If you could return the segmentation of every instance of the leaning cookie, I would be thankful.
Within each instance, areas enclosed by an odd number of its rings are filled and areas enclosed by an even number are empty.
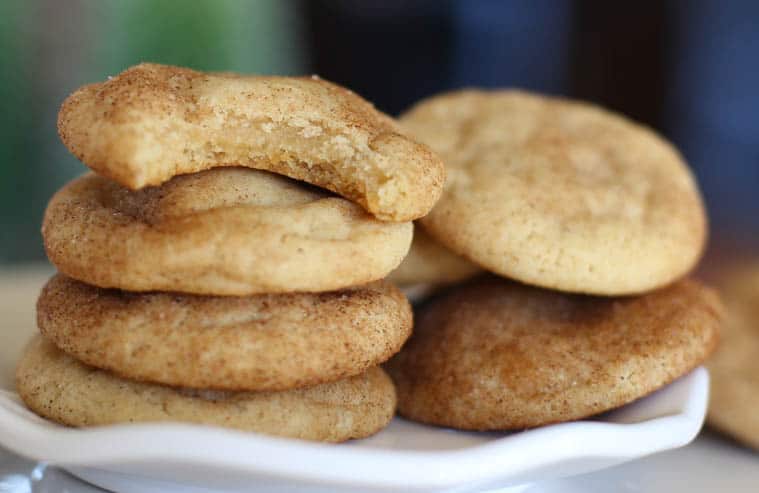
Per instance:
[[[61,349],[89,365],[109,370],[126,378],[184,387],[232,390],[283,390],[328,382],[359,374],[395,355],[410,334],[412,329],[412,314],[408,301],[396,287],[384,281],[333,292],[266,294],[243,297],[217,297],[162,293],[134,293],[96,288],[58,274],[44,287],[37,304],[37,321],[41,332]]]
[[[217,295],[242,295],[299,291],[313,292],[333,290],[382,279],[399,264],[408,251],[413,233],[412,223],[391,223],[380,221],[349,201],[287,178],[267,172],[242,168],[223,168],[177,177],[161,186],[131,191],[103,177],[88,174],[67,184],[51,199],[44,216],[42,233],[48,258],[62,273],[95,286],[136,291],[172,291]]]
[[[641,297],[613,299],[564,294],[531,287],[496,278],[475,281],[452,290],[423,307],[417,319],[414,334],[401,352],[385,365],[397,386],[399,414],[411,419],[432,424],[470,430],[514,430],[578,419],[616,408],[650,393],[700,365],[716,346],[723,307],[714,292],[694,281],[685,281]]]
[[[686,275],[697,263],[705,243],[706,221],[702,201],[694,178],[674,147],[649,129],[594,105],[510,90],[489,91],[469,90],[440,95],[421,102],[400,118],[409,133],[432,147],[445,160],[448,176],[443,195],[430,214],[420,220],[429,233],[446,246],[492,272],[538,286],[565,291],[604,295],[636,294],[664,286]]]
[[[375,367],[358,376],[309,388],[279,392],[225,392],[174,388],[125,380],[104,371],[88,367],[59,350],[51,343],[38,336],[28,346],[17,368],[16,383],[19,396],[31,410],[44,417],[68,426],[86,427],[125,423],[154,422],[182,422],[219,426],[280,436],[320,441],[337,442],[372,435],[387,425],[394,414],[396,398],[392,382],[382,370]]]
[[[246,76],[227,73],[205,73],[178,67],[144,63],[133,67],[103,82],[82,87],[66,99],[59,114],[58,129],[62,140],[72,153],[97,172],[133,189],[162,184],[175,176],[222,166],[237,165],[272,171],[328,189],[360,204],[379,219],[394,221],[409,221],[427,213],[439,197],[445,177],[442,162],[429,148],[403,135],[395,121],[349,90],[318,78]]]
[[[709,425],[728,434],[741,442],[759,450],[759,415],[756,410],[759,406],[759,260],[745,265],[734,266],[730,272],[723,275],[721,281],[721,291],[727,307],[727,318],[720,346],[708,364],[711,377],[710,402],[707,419]]]
[[[419,225],[415,224],[413,240],[408,254],[397,268],[388,275],[388,280],[403,288],[411,286],[426,284],[435,285],[454,283],[471,277],[482,270],[479,267],[460,256],[452,252],[430,237]]]

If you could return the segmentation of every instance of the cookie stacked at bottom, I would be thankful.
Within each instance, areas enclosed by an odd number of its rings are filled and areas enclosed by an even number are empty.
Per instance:
[[[171,67],[137,66],[102,84],[82,88],[64,103],[60,124],[65,140],[96,172],[70,182],[50,200],[42,226],[46,252],[60,273],[49,281],[38,299],[38,326],[43,336],[30,343],[17,368],[17,389],[24,402],[38,414],[70,426],[90,426],[143,421],[179,421],[215,425],[312,440],[339,441],[370,435],[385,426],[395,413],[396,395],[392,382],[379,365],[397,352],[411,333],[412,317],[408,301],[394,285],[382,280],[406,256],[413,233],[411,222],[383,222],[353,201],[268,171],[229,166],[228,156],[255,156],[242,164],[266,169],[287,169],[287,161],[318,183],[350,169],[347,162],[312,163],[313,154],[324,150],[336,153],[378,127],[395,146],[374,145],[371,165],[382,164],[386,183],[395,184],[390,153],[419,147],[392,131],[392,121],[346,90],[315,79],[259,78],[209,75]],[[176,173],[198,171],[166,178],[163,183],[134,190],[114,179],[141,179],[153,172],[171,173],[169,156],[184,155],[189,160],[174,167]],[[342,183],[342,187],[372,201],[379,192],[356,183]],[[217,138],[200,150],[183,153],[180,131],[186,132],[188,150],[202,138]],[[364,160],[359,143],[343,158]],[[210,156],[221,161],[199,166],[190,161]],[[191,100],[192,112],[166,109]],[[163,144],[153,139],[156,129],[169,131]],[[231,120],[212,133],[219,116]],[[406,207],[426,212],[412,197]],[[241,137],[233,148],[229,135]]]
[[[714,291],[687,277],[701,256],[706,236],[706,218],[697,185],[677,151],[655,133],[620,116],[589,104],[509,90],[467,90],[436,96],[421,102],[400,118],[408,131],[442,155],[449,176],[441,199],[420,222],[436,242],[492,274],[454,287],[418,309],[414,335],[387,367],[398,388],[400,414],[416,421],[469,430],[514,430],[583,418],[619,407],[651,393],[703,363],[717,345],[724,310]]]

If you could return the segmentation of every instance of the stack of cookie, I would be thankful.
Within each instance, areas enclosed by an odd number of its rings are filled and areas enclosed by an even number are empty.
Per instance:
[[[400,134],[396,123],[350,91],[315,78],[248,77],[207,73],[144,63],[102,83],[82,87],[65,101],[59,117],[59,131],[65,146],[95,172],[70,182],[52,198],[44,217],[43,234],[47,255],[60,272],[44,287],[38,302],[38,324],[42,334],[29,345],[17,370],[17,388],[25,403],[38,414],[71,426],[166,420],[211,424],[305,439],[337,441],[370,435],[385,426],[394,414],[396,397],[392,382],[378,365],[398,351],[411,332],[411,311],[405,296],[383,278],[405,257],[412,237],[412,221],[428,212],[440,194],[444,180],[442,163],[428,148]]]
[[[723,310],[717,295],[697,281],[685,279],[701,257],[706,237],[706,215],[696,183],[677,151],[655,133],[620,116],[588,104],[508,90],[490,91],[467,90],[436,96],[420,103],[400,118],[406,130],[439,154],[445,162],[448,178],[440,201],[420,222],[435,242],[493,274],[455,287],[420,308],[409,344],[387,365],[399,391],[399,413],[414,420],[462,429],[485,430],[519,429],[582,418],[626,404],[661,387],[701,364],[715,348]],[[444,269],[443,255],[427,255],[428,269]]]

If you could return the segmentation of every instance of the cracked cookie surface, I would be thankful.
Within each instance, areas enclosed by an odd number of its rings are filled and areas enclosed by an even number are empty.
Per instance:
[[[403,135],[395,121],[349,90],[317,78],[246,76],[227,73],[205,73],[183,68],[145,63],[130,68],[106,81],[82,87],[66,99],[59,114],[58,129],[62,140],[72,153],[93,170],[133,189],[162,184],[176,175],[196,172],[215,167],[237,165],[272,171],[328,189],[361,205],[378,218],[391,221],[408,221],[426,214],[439,197],[445,177],[442,161],[427,147]]]
[[[352,202],[299,182],[268,172],[243,168],[221,168],[174,178],[161,186],[132,191],[100,176],[89,174],[68,183],[50,201],[43,220],[42,233],[48,258],[62,273],[95,286],[136,291],[172,291],[217,295],[245,295],[260,293],[329,291],[381,279],[396,267],[407,253],[413,234],[413,224],[382,222]]]
[[[436,425],[473,430],[514,430],[584,418],[621,406],[650,393],[700,365],[716,347],[724,310],[716,293],[695,281],[687,280],[639,297],[611,298],[560,293],[527,286],[493,276],[453,288],[422,307],[416,318],[414,333],[402,350],[385,365],[397,387],[399,413],[407,418]]]
[[[219,426],[274,435],[318,441],[338,442],[369,436],[386,426],[393,417],[396,399],[393,384],[381,368],[375,367],[360,375],[308,388],[277,392],[228,392],[175,388],[122,379],[108,372],[88,367],[60,350],[40,336],[35,336],[22,355],[16,374],[17,391],[27,406],[39,415],[68,426],[87,427],[126,423],[155,422],[180,422]]]
[[[397,352],[412,332],[412,314],[408,301],[396,287],[384,281],[333,292],[266,294],[243,297],[218,297],[160,293],[134,293],[96,288],[57,274],[44,286],[37,304],[37,320],[40,331],[60,348],[86,363],[129,378],[185,387],[242,390],[280,390],[326,382],[358,374],[384,361]]]
[[[431,146],[445,161],[448,177],[441,200],[421,222],[430,234],[453,251],[498,274],[543,287],[565,291],[604,295],[636,294],[663,286],[689,273],[700,258],[706,238],[706,219],[700,194],[693,177],[675,148],[649,129],[594,105],[510,90],[487,91],[467,90],[439,95],[420,102],[400,118],[408,133]]]

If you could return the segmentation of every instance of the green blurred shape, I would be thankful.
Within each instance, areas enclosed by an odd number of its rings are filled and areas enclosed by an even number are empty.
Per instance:
[[[34,168],[28,165],[28,149],[33,147],[33,116],[29,111],[33,95],[29,92],[27,59],[31,45],[20,26],[29,10],[27,2],[0,1],[0,134],[3,138],[0,142],[0,263],[23,257],[29,248],[41,252],[41,247],[34,249],[34,242],[39,243],[37,219],[31,222],[30,215],[25,213],[30,192],[29,184],[34,182]]]
[[[94,1],[88,5],[97,11],[101,20],[98,51],[99,69],[105,74],[115,74],[130,66],[143,61],[185,66],[201,70],[253,72],[264,73],[291,73],[297,70],[300,58],[295,41],[296,37],[290,25],[290,17],[294,3],[290,1],[263,0],[255,1],[221,0],[135,0],[126,2],[125,1]]]
[[[301,71],[302,61],[294,19],[296,2],[292,0],[128,0],[72,0],[68,2],[53,0],[0,0],[0,130],[2,137],[0,154],[0,263],[44,259],[38,225],[46,202],[55,188],[85,169],[59,143],[55,130],[54,106],[79,85],[104,79],[142,61],[179,65],[205,70],[292,74]],[[51,43],[44,35],[49,22],[66,24],[60,32],[73,38]],[[39,63],[47,57],[62,60],[63,72],[45,72],[49,68]],[[34,77],[52,77],[53,84],[33,84]],[[67,46],[77,47],[75,52],[65,52]],[[40,19],[39,12],[46,12],[48,17]]]

